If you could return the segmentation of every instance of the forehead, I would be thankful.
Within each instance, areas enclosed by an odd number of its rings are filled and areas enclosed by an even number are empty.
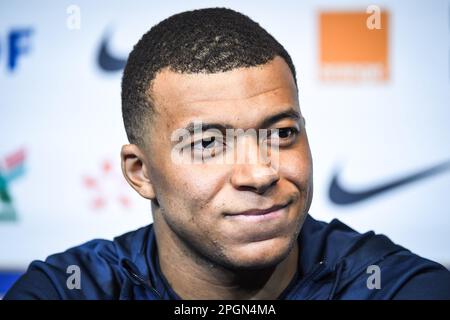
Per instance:
[[[205,121],[220,120],[226,122],[234,122],[238,127],[240,121],[241,127],[251,126],[254,121],[290,108],[299,111],[296,85],[291,72],[288,66],[282,58],[276,56],[272,61],[260,66],[234,69],[230,71],[212,74],[200,73],[191,74],[179,73],[166,69],[158,73],[153,82],[151,94],[157,117],[172,129],[182,127],[188,122],[197,119]]]

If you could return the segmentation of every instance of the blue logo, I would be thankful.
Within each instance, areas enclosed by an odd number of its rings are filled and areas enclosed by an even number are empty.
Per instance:
[[[445,162],[419,171],[398,179],[389,181],[369,189],[361,190],[350,190],[342,184],[339,178],[340,176],[340,170],[336,171],[332,178],[329,190],[329,198],[334,204],[341,205],[349,205],[360,202],[385,193],[406,185],[423,180],[424,179],[431,176],[436,175],[450,169],[450,161]]]
[[[25,55],[29,55],[31,51],[30,39],[33,33],[33,29],[28,27],[29,28],[19,28],[10,30],[7,35],[7,42],[5,48],[0,48],[0,59],[3,55],[6,60],[6,64],[8,72],[14,72],[18,68],[20,59],[22,59]]]
[[[107,72],[114,72],[122,70],[125,67],[127,59],[121,58],[123,57],[118,57],[114,54],[110,52],[110,48],[109,44],[110,40],[110,36],[107,32],[101,41],[97,59],[98,66],[104,71]]]

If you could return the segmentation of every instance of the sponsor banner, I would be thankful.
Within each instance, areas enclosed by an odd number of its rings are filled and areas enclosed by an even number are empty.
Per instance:
[[[388,235],[394,241],[425,257],[450,265],[450,197],[450,137],[449,16],[449,1],[421,1],[369,3],[353,0],[342,5],[339,1],[284,1],[280,3],[227,1],[225,5],[249,15],[275,36],[289,50],[298,71],[299,97],[314,161],[314,196],[310,212],[315,218],[328,221],[336,217],[361,232],[371,230]],[[145,31],[169,15],[186,10],[208,6],[217,6],[217,2],[191,1],[187,3],[177,1],[117,3],[84,1],[55,3],[47,0],[38,2],[18,1],[0,5],[0,270],[25,270],[30,262],[95,238],[109,239],[152,222],[150,203],[136,194],[121,176],[120,147],[127,142],[121,116],[120,86],[121,74],[129,52]],[[0,279],[3,290],[12,282]]]

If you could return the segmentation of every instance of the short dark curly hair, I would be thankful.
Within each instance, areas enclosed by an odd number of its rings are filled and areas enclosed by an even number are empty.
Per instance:
[[[208,8],[179,13],[172,16],[155,25],[146,33],[142,37],[134,47],[128,58],[122,80],[122,112],[125,128],[129,142],[140,146],[144,146],[144,140],[146,124],[154,109],[152,105],[150,94],[151,82],[159,71],[167,67],[175,72],[188,73],[218,73],[242,67],[249,67],[261,65],[270,61],[276,56],[282,57],[289,67],[296,83],[296,71],[290,56],[281,44],[262,27],[247,16],[233,10],[225,8]]]

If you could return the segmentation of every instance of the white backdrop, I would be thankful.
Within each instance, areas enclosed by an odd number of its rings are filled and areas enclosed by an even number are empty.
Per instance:
[[[98,58],[102,39],[106,39],[108,53],[124,59],[143,33],[156,23],[174,13],[201,7],[226,6],[247,14],[273,34],[290,52],[298,72],[301,108],[304,113],[314,161],[315,194],[310,212],[315,218],[328,221],[336,217],[361,232],[372,230],[386,234],[396,242],[426,257],[450,266],[450,170],[396,187],[354,204],[337,205],[328,197],[332,175],[339,169],[341,187],[354,191],[371,189],[450,160],[449,1],[380,1],[376,3],[361,1],[253,1],[95,1],[41,1],[0,1],[0,166],[2,198],[0,205],[0,270],[24,270],[30,261],[95,238],[111,238],[151,222],[150,205],[127,186],[121,176],[119,161],[120,146],[126,142],[121,116],[120,87],[121,71],[106,71],[100,67]],[[358,12],[363,15],[370,4],[379,5],[389,18],[381,22],[386,34],[388,79],[364,79],[349,81],[345,79],[324,80],[319,77],[321,70],[321,14],[329,12]],[[81,29],[71,29],[73,21],[74,12],[79,9]]]

